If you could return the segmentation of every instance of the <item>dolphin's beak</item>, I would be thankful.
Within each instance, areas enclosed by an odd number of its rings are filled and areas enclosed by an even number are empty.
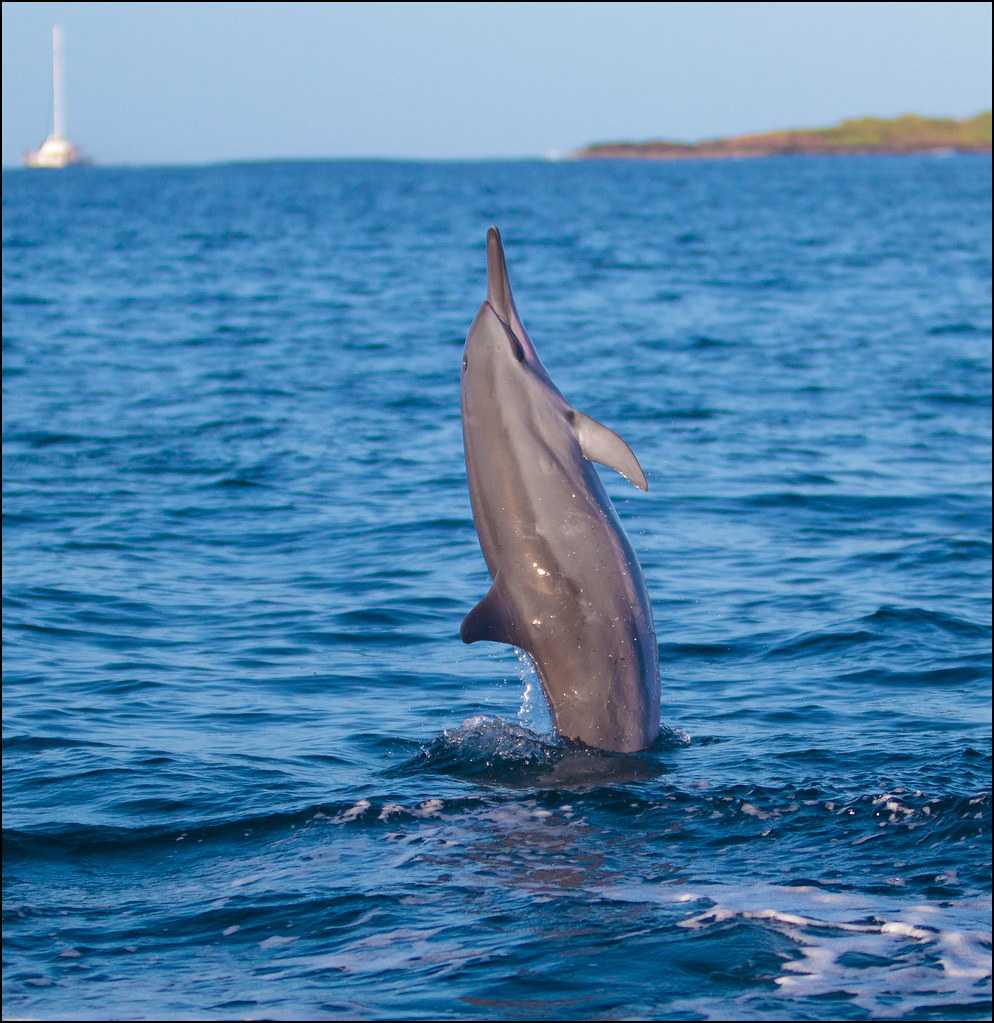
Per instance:
[[[495,226],[490,226],[487,235],[487,300],[504,324],[512,324],[516,318],[516,312],[510,286],[503,246],[499,231]]]
[[[534,365],[541,365],[533,344],[518,315],[512,293],[501,237],[496,226],[490,226],[487,235],[487,303],[508,331],[518,350],[526,353]],[[519,362],[523,357],[519,354]]]

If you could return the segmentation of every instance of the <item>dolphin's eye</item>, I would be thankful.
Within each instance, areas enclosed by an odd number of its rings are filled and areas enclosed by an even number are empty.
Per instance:
[[[464,373],[468,368],[468,360],[466,355],[464,353],[462,360],[462,369]]]
[[[511,333],[509,333],[509,337],[512,341],[513,349],[517,361],[522,362],[525,360],[525,354],[523,346],[519,340]]]

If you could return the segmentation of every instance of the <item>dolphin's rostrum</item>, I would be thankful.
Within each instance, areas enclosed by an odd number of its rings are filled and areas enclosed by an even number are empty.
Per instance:
[[[571,407],[550,379],[519,317],[513,300],[499,231],[492,226],[487,235],[488,293],[470,329],[464,349],[462,376],[462,417],[468,482],[476,529],[494,585],[461,624],[462,641],[488,640],[516,645],[532,657],[560,735],[605,750],[632,752],[648,747],[660,732],[658,654],[650,605],[640,567],[592,461],[614,468],[642,490],[648,489],[644,473],[629,446],[611,430]]]

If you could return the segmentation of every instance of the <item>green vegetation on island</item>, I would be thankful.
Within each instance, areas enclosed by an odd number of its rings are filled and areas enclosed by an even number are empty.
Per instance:
[[[898,154],[948,150],[962,152],[991,152],[992,114],[988,111],[966,119],[929,118],[910,113],[891,119],[871,117],[846,120],[827,128],[790,130],[740,135],[691,143],[662,140],[606,142],[589,145],[573,154],[581,159],[626,158],[662,159],[743,157],[800,154]]]

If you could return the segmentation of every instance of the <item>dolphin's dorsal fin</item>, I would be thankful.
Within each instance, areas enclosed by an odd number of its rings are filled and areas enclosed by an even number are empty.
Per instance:
[[[462,641],[467,644],[483,640],[516,645],[516,631],[499,583],[495,582],[485,596],[466,616],[461,625],[460,634]]]
[[[645,475],[636,457],[627,443],[619,436],[607,427],[581,412],[573,411],[572,422],[584,457],[614,469],[641,490],[648,491],[648,486]]]

